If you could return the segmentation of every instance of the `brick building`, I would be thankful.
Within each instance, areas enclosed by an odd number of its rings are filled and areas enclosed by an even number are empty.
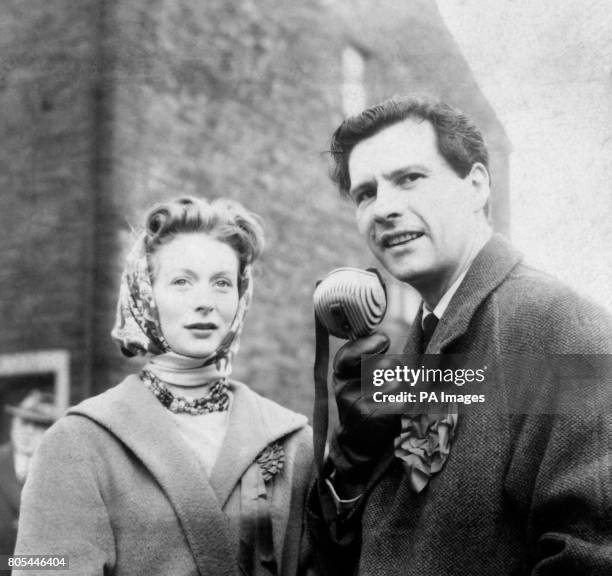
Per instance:
[[[291,407],[310,413],[314,331],[310,298],[315,280],[337,265],[372,265],[355,228],[351,209],[336,193],[328,180],[326,150],[332,130],[352,107],[398,93],[423,90],[446,98],[474,116],[486,132],[493,154],[494,192],[493,219],[498,229],[508,229],[507,141],[503,130],[478,88],[431,1],[378,3],[364,0],[357,2],[253,0],[129,0],[8,0],[0,24],[0,131],[1,245],[0,404],[17,400],[35,372],[41,386],[60,387],[60,402],[75,401],[108,388],[139,365],[139,360],[123,360],[109,337],[122,261],[134,226],[151,203],[180,193],[237,198],[264,218],[268,248],[257,270],[254,298],[233,375]],[[397,316],[410,298],[394,287],[390,330],[397,330]]]

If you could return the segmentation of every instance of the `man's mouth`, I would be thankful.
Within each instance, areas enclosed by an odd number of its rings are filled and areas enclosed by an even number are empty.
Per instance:
[[[381,240],[381,244],[383,248],[393,248],[393,247],[407,244],[419,238],[424,235],[422,232],[407,232],[403,233],[387,233],[382,235]]]

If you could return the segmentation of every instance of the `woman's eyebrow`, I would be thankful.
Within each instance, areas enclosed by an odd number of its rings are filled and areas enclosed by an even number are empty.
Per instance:
[[[164,269],[159,268],[161,272],[167,275],[184,274],[191,275],[195,275],[194,271],[188,268],[182,267],[176,267],[171,264]]]
[[[199,275],[197,271],[193,269],[185,267],[174,267],[171,265],[166,268],[166,274],[185,274],[195,276]],[[222,268],[214,271],[209,276],[228,275],[234,275],[237,273],[237,269]]]

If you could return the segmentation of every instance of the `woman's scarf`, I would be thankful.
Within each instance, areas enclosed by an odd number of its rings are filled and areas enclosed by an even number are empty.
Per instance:
[[[213,354],[205,358],[194,358],[174,353],[163,336],[153,292],[150,257],[147,248],[146,234],[141,234],[128,254],[121,280],[115,323],[111,333],[112,338],[118,343],[124,355],[129,357],[150,354],[155,356],[149,364],[155,366],[155,372],[165,381],[188,386],[215,378],[227,377],[231,371],[231,359],[237,351],[246,313],[249,307],[252,296],[252,281],[250,264],[246,266],[239,282],[240,296],[236,313],[226,336]]]

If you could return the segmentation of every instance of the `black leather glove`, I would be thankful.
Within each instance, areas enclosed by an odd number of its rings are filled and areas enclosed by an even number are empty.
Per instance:
[[[371,395],[363,395],[361,388],[361,354],[384,354],[389,348],[389,339],[384,333],[376,332],[368,336],[349,342],[340,349],[334,358],[334,389],[339,415],[339,423],[332,437],[329,455],[334,464],[336,471],[334,482],[341,492],[340,497],[350,498],[362,492],[376,465],[384,455],[392,451],[394,438],[399,435],[401,425],[399,413],[390,412],[383,404],[374,402]]]

